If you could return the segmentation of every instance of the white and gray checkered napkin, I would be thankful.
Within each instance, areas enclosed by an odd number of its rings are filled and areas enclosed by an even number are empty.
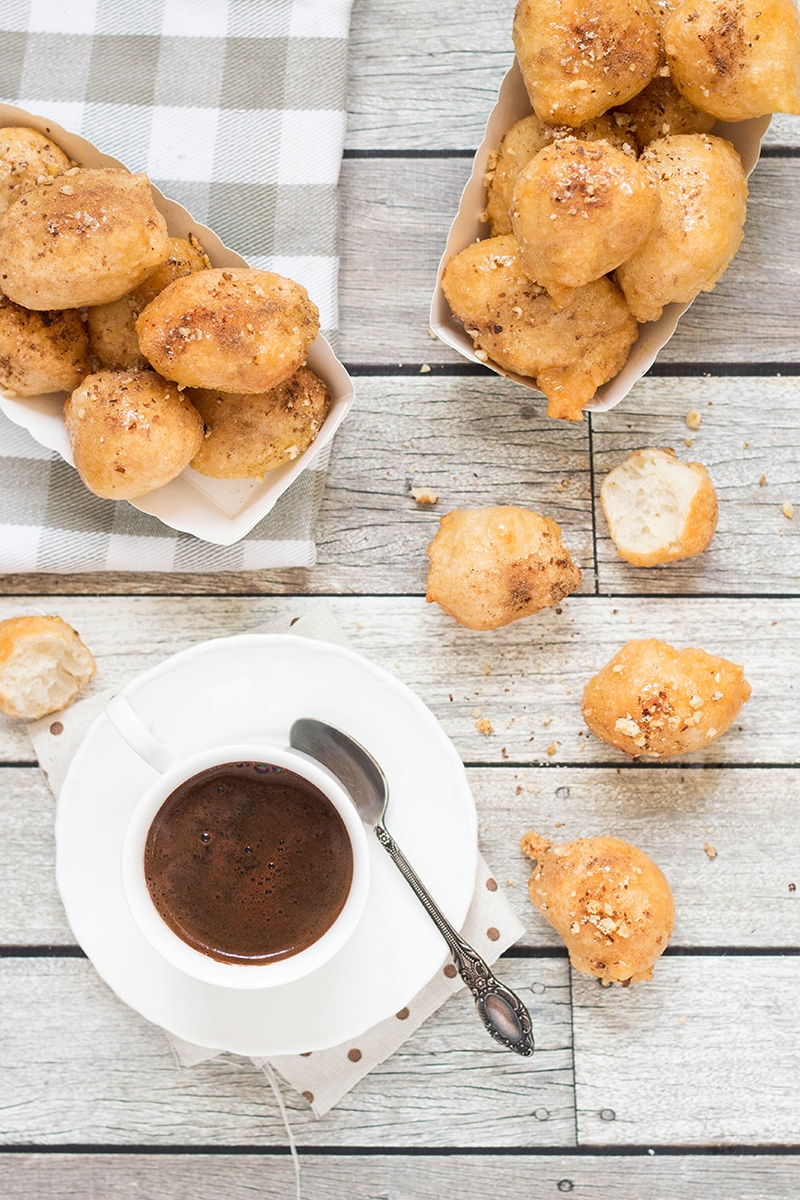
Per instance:
[[[252,265],[285,274],[305,285],[319,309],[323,334],[331,341],[337,327],[338,229],[337,185],[346,125],[347,42],[351,0],[92,0],[76,5],[57,0],[9,0],[0,7],[0,94],[4,100],[80,134],[134,170],[144,170],[163,193],[182,204]],[[182,571],[244,570],[309,565],[314,561],[313,523],[322,494],[326,451],[295,482],[251,533],[232,547],[214,546],[173,530],[126,503],[98,499],[86,491],[72,468],[0,414],[0,572],[127,570]]]

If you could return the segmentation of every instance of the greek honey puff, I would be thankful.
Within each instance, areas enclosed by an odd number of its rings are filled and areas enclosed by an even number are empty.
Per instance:
[[[744,678],[741,666],[697,648],[677,649],[657,639],[631,640],[587,683],[583,693],[582,712],[587,725],[595,735],[631,756],[663,757],[695,752],[726,732],[751,694],[750,685]]]
[[[149,365],[140,350],[136,327],[136,320],[145,307],[167,286],[177,278],[198,271],[210,268],[210,262],[195,238],[171,238],[169,256],[137,287],[120,299],[88,309],[87,320],[92,355],[98,366],[108,369],[130,369],[145,368]]]
[[[319,330],[319,312],[303,286],[280,275],[253,268],[211,269],[177,279],[162,291],[142,312],[136,324],[141,351],[157,371],[180,386],[238,393],[263,393],[285,381],[305,363],[307,353]]]
[[[155,207],[146,175],[133,175],[123,169],[72,169],[65,175],[35,183],[0,217],[0,289],[17,303],[34,310],[77,308],[101,304],[117,299],[138,285],[170,254],[170,241],[164,218]]]
[[[0,213],[5,212],[11,204],[41,177],[54,178],[69,170],[72,164],[64,152],[50,139],[33,129],[25,127],[8,127],[0,129]]]
[[[571,965],[578,971],[598,977],[605,986],[614,982],[624,986],[652,978],[653,966],[667,946],[674,927],[674,902],[670,886],[658,866],[638,848],[620,839],[606,836],[583,838],[559,845],[531,830],[520,842],[524,855],[536,860],[536,868],[528,883],[530,899],[558,933],[568,948]]]
[[[0,385],[19,395],[28,396],[61,391],[71,392],[89,371],[87,334],[80,312],[76,310],[52,311],[29,311],[0,294]]]
[[[200,413],[206,428],[205,437],[190,465],[200,473],[213,478],[238,478],[261,477],[266,472],[298,458],[316,439],[330,407],[331,396],[324,382],[309,369],[303,367],[288,380],[267,392],[258,394],[239,394],[189,389],[184,394]]]
[[[517,506],[499,506],[477,509],[451,511],[441,518],[440,527],[427,550],[429,565],[426,600],[437,603],[448,615],[467,628],[483,630],[498,628],[557,604],[580,586],[581,576],[561,538],[561,530],[554,520]]]
[[[512,229],[518,245],[521,265],[527,275],[545,288],[558,308],[568,305],[576,289],[608,273],[630,257],[652,231],[659,208],[659,196],[656,178],[626,152],[602,140],[588,143],[569,137],[557,140],[536,154],[519,176],[514,187],[511,210]]]
[[[203,422],[198,412],[174,384],[163,379],[150,370],[140,371],[100,372],[89,375],[65,402],[64,415],[75,466],[85,485],[97,496],[113,499],[133,499],[163,486],[181,473],[198,451],[203,439]]]
[[[663,38],[667,59],[676,87],[692,103],[725,121],[737,121],[776,112],[800,114],[800,16],[793,0],[739,0],[735,5],[723,0],[692,0],[691,4],[679,5],[667,15],[663,25]]]
[[[548,397],[548,416],[580,421],[583,406],[592,398],[599,386],[619,373],[638,334],[638,327],[619,289],[605,276],[575,290],[569,306],[557,312],[544,288],[530,280],[522,268],[514,236],[505,235],[469,245],[449,262],[442,277],[442,288],[453,313],[464,325],[481,355],[510,371],[534,379],[537,387]]]
[[[630,99],[647,85],[659,66],[661,49],[657,22],[649,0],[518,0],[512,34],[521,72],[533,109],[540,119],[549,123],[577,126]]]
[[[497,150],[490,155],[484,180],[487,191],[486,219],[494,236],[512,232],[510,212],[514,187],[518,177],[537,153],[560,138],[571,135],[585,141],[606,141],[622,149],[626,147],[635,152],[626,117],[616,114],[605,114],[573,129],[567,126],[552,126],[541,121],[534,113],[517,122],[503,135]]]
[[[657,320],[668,303],[688,304],[702,291],[712,291],[741,244],[746,215],[747,181],[740,157],[733,146],[723,138],[705,134],[677,134],[655,140],[646,147],[638,161],[658,183],[660,204],[652,230],[628,259],[616,269],[616,279],[634,316],[641,322]]]

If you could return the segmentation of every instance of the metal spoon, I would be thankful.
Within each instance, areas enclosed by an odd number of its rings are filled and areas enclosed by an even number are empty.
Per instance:
[[[317,719],[298,719],[290,729],[290,745],[325,765],[340,781],[349,793],[363,821],[373,828],[379,840],[407,880],[447,942],[461,977],[473,994],[480,1015],[489,1033],[504,1046],[523,1056],[531,1055],[534,1049],[530,1014],[517,995],[494,977],[483,959],[458,933],[439,909],[388,831],[383,820],[389,800],[388,783],[380,766],[363,746],[343,732]]]

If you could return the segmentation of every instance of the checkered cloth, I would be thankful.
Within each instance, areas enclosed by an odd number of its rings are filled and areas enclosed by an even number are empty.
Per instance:
[[[304,284],[320,310],[322,332],[331,340],[337,326],[337,184],[346,124],[346,77],[350,0],[90,0],[76,5],[59,0],[6,0],[0,7],[0,94],[4,100],[80,134],[133,169],[145,171],[164,194],[177,200],[254,266],[277,271]],[[103,501],[86,492],[74,471],[0,414],[0,572],[121,570],[214,571],[309,565],[314,561],[313,523],[324,483],[325,454],[292,485],[269,515],[239,544],[219,548],[172,530],[123,502]]]

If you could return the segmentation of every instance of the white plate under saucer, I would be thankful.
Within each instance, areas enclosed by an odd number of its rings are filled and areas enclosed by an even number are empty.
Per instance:
[[[56,823],[56,878],[72,931],[99,973],[122,1000],[150,1020],[183,1039],[207,1047],[256,1056],[301,1053],[346,1042],[404,1007],[445,962],[448,953],[439,933],[377,839],[370,835],[371,881],[365,914],[347,945],[332,961],[301,981],[262,990],[228,990],[192,979],[165,962],[139,932],[123,897],[120,864],[122,841],[130,812],[154,776],[101,713],[89,730],[70,766],[58,800]],[[342,728],[362,742],[383,766],[391,789],[387,825],[453,925],[461,926],[473,896],[477,864],[477,835],[474,803],[460,758],[433,715],[411,690],[385,671],[348,649],[299,636],[247,634],[206,642],[178,654],[137,678],[123,689],[131,705],[154,736],[183,756],[205,747],[256,738],[287,745],[290,724],[299,716],[315,716]]]

